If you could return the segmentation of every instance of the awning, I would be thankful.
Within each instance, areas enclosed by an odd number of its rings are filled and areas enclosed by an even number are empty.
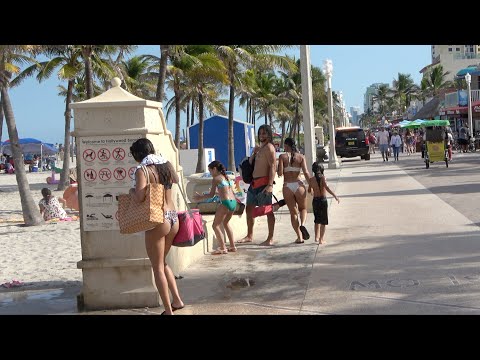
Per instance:
[[[464,78],[467,73],[470,73],[470,75],[475,76],[476,76],[480,75],[480,68],[479,70],[477,66],[472,66],[465,68],[458,71],[456,75],[457,78]]]

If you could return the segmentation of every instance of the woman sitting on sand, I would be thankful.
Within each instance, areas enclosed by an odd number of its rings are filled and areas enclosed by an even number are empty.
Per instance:
[[[67,217],[67,215],[65,211],[60,204],[56,197],[51,195],[51,190],[47,188],[43,188],[41,191],[43,198],[39,201],[40,212],[43,216],[43,219],[46,221],[57,218],[59,219],[63,219]]]

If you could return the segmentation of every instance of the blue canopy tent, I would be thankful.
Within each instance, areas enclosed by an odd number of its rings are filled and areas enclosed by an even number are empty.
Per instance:
[[[19,140],[19,144],[21,148],[23,154],[31,153],[36,154],[40,154],[42,158],[44,155],[55,155],[57,152],[57,150],[53,144],[45,143],[40,140],[32,138],[24,138]],[[1,143],[1,152],[7,155],[12,155],[10,140],[6,140],[5,142]]]

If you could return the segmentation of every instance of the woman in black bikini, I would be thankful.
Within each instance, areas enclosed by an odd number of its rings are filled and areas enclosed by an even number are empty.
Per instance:
[[[174,203],[172,199],[172,184],[179,181],[177,174],[171,163],[162,157],[155,154],[154,147],[150,140],[143,138],[134,142],[130,149],[132,155],[135,160],[140,163],[137,170],[145,166],[151,183],[156,182],[164,185],[165,193],[164,210],[165,222],[145,232],[145,240],[146,250],[151,263],[157,289],[162,300],[165,310],[162,314],[169,315],[173,315],[173,311],[183,308],[184,304],[180,297],[174,275],[170,267],[166,264],[165,259],[172,245],[173,240],[179,229],[178,218]],[[135,171],[135,186],[130,191],[140,203],[145,198],[146,178],[145,171]],[[174,301],[170,302],[169,288]]]

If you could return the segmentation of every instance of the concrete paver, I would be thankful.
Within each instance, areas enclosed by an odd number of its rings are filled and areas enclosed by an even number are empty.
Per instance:
[[[340,169],[324,170],[330,185],[339,196],[341,203],[332,202],[329,195],[330,221],[326,233],[327,244],[318,246],[314,243],[313,214],[308,214],[307,225],[311,238],[303,244],[294,244],[295,234],[291,227],[288,209],[283,208],[276,214],[275,247],[258,246],[267,236],[266,217],[257,218],[254,230],[254,243],[239,244],[237,252],[224,255],[206,255],[182,272],[178,285],[186,306],[175,313],[180,315],[277,314],[480,314],[480,302],[476,295],[480,289],[480,273],[477,269],[480,256],[477,242],[480,237],[480,229],[470,220],[426,188],[395,163],[384,163],[375,156],[371,161],[353,162],[346,161]],[[70,306],[62,307],[50,299],[47,307],[39,300],[30,308],[26,299],[10,301],[9,313],[19,313],[18,306],[26,306],[34,313],[77,313],[71,292],[63,297],[71,300]],[[162,307],[154,309],[127,309],[87,312],[79,314],[116,314],[151,315],[163,312]],[[7,308],[0,293],[0,315]],[[246,234],[236,234],[238,240]]]

